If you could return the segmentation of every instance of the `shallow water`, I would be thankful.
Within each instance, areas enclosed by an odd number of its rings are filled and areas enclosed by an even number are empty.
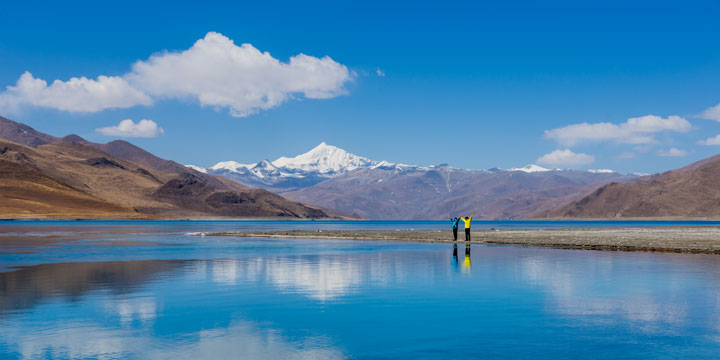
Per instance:
[[[454,256],[453,245],[298,239],[259,239],[193,236],[186,233],[241,227],[248,230],[287,228],[285,224],[217,222],[100,223],[48,222],[0,226],[0,358],[179,358],[310,359],[355,358],[359,359],[508,357],[513,358],[716,358],[720,348],[720,257],[711,255],[604,252],[499,246],[473,246],[468,255],[462,243]],[[322,223],[346,229],[341,224]],[[416,230],[426,225],[411,224]]]

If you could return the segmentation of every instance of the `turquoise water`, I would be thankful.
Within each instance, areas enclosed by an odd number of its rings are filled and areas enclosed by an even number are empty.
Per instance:
[[[359,359],[570,358],[717,358],[720,348],[720,256],[704,255],[608,252],[493,246],[454,247],[450,244],[428,244],[299,239],[257,239],[197,236],[188,233],[245,229],[280,229],[288,224],[273,222],[10,222],[0,226],[0,358],[126,358]],[[431,228],[445,223],[372,222],[367,228]],[[347,228],[345,223],[292,222],[299,228],[311,229],[317,226]]]

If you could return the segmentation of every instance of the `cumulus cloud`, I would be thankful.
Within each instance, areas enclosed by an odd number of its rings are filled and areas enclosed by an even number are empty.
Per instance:
[[[386,76],[385,72],[384,72],[379,68],[377,68],[376,71],[377,76],[381,77],[385,77]]]
[[[293,98],[326,99],[346,94],[345,84],[352,80],[353,74],[347,67],[326,56],[319,58],[300,53],[283,62],[249,44],[236,45],[230,38],[215,32],[210,32],[187,50],[176,52],[163,52],[133,64],[130,72],[121,76],[101,76],[94,80],[85,77],[75,78],[65,81],[56,80],[48,86],[46,80],[34,78],[28,71],[22,75],[15,86],[10,86],[0,94],[0,111],[15,111],[22,105],[38,106],[73,112],[95,112],[113,108],[126,108],[138,105],[151,105],[155,99],[178,98],[193,99],[203,106],[228,109],[232,116],[243,117],[277,106]]]
[[[35,77],[29,72],[25,72],[18,80],[15,86],[8,86],[4,92],[0,93],[0,110],[11,112],[17,111],[20,106],[27,105],[56,109],[71,112],[96,112],[108,109],[119,108],[127,108],[139,105],[148,105],[152,104],[151,98],[139,90],[131,86],[124,78],[115,76],[100,76],[96,79],[91,79],[84,77],[73,77],[67,81],[55,80],[48,86],[47,81]]]
[[[143,119],[136,123],[129,119],[121,120],[118,125],[96,129],[95,131],[106,136],[113,136],[131,138],[151,138],[156,137],[164,133],[164,130],[157,125],[153,120]]]
[[[709,138],[705,140],[699,141],[698,144],[702,145],[706,145],[710,146],[715,145],[720,145],[720,134],[719,134],[714,137]]]
[[[574,166],[581,165],[585,165],[593,163],[595,160],[594,156],[582,153],[575,153],[568,149],[563,150],[556,150],[540,157],[535,161],[540,164],[553,166],[566,165]]]
[[[618,143],[633,144],[646,144],[655,143],[656,141],[652,134],[665,131],[680,132],[686,132],[690,130],[692,126],[686,119],[678,116],[670,116],[666,118],[653,115],[648,115],[640,117],[629,118],[626,122],[619,124],[605,122],[601,123],[586,123],[574,124],[563,127],[545,131],[544,137],[557,140],[560,143],[570,146],[583,141],[613,141]]]
[[[701,118],[712,120],[720,122],[720,104],[716,105],[716,106],[709,108],[702,113],[700,115]]]
[[[687,155],[687,152],[683,150],[679,149],[673,147],[668,150],[660,150],[655,153],[659,156],[670,157],[682,157]]]
[[[220,33],[210,32],[203,38],[199,40],[189,49],[179,52],[167,52],[152,56],[146,61],[137,61],[126,78],[137,87],[156,97],[176,97],[196,99],[201,105],[223,108],[228,108],[233,116],[242,117],[277,106],[294,96],[301,95],[307,98],[320,99],[330,98],[347,93],[343,85],[351,79],[351,74],[347,67],[326,56],[321,58],[301,54],[291,57],[287,63],[281,61],[273,57],[267,52],[261,52],[250,44],[237,45],[230,39]]]

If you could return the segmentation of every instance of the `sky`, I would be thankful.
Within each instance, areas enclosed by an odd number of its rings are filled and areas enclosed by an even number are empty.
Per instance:
[[[145,2],[22,2],[1,2],[0,43],[0,114],[58,137],[73,133],[101,143],[123,138],[167,159],[207,167],[226,159],[246,163],[303,153],[324,141],[370,159],[420,165],[443,164],[472,169],[520,167],[534,162],[548,168],[609,169],[624,172],[654,173],[680,167],[720,152],[720,16],[720,2],[608,1],[406,2],[372,1],[352,2],[178,2],[168,5]]]

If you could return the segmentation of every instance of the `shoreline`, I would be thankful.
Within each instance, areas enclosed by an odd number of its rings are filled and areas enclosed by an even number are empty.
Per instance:
[[[566,228],[544,229],[517,229],[495,230],[487,229],[471,230],[471,244],[526,246],[586,250],[610,251],[683,253],[720,255],[720,227],[706,226],[679,226],[673,227],[638,228]],[[201,233],[197,236],[220,236],[243,237],[327,239],[340,240],[394,241],[429,243],[454,243],[450,230],[289,230],[285,231],[254,231]],[[458,244],[465,244],[463,230],[458,232]]]

